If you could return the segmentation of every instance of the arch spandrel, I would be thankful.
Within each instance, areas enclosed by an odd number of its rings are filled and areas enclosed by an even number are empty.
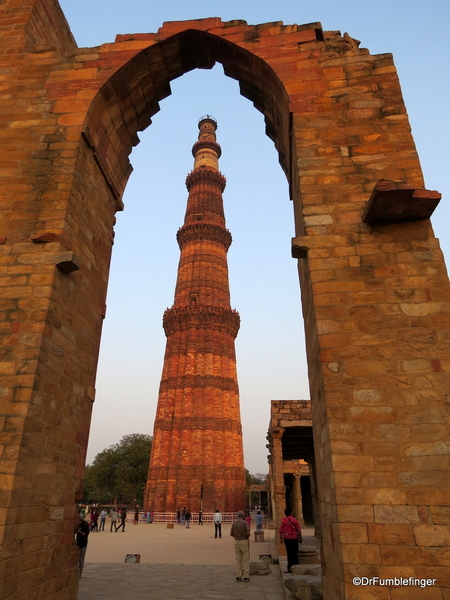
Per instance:
[[[100,88],[87,114],[85,129],[93,147],[100,156],[114,179],[118,195],[122,195],[128,177],[131,171],[126,163],[132,148],[138,141],[138,133],[150,125],[152,116],[160,110],[160,102],[171,93],[170,81],[196,68],[210,69],[218,62],[222,63],[225,74],[239,81],[241,91],[265,116],[267,133],[273,140],[279,153],[281,166],[287,175],[289,168],[289,101],[283,85],[271,66],[257,55],[236,44],[204,31],[187,29],[155,43],[149,39],[150,45],[130,58],[111,75],[111,59],[117,64],[117,55],[123,54],[116,49],[113,54],[108,44],[107,53],[94,62],[99,68],[97,79],[102,80],[105,74],[109,77]],[[85,68],[89,69],[94,67],[87,61]],[[126,45],[130,42],[120,42],[119,45]],[[125,50],[124,61],[129,51]]]
[[[367,49],[359,49],[359,42],[337,32],[323,32],[319,23],[298,26],[276,23],[254,26],[238,21],[223,23],[217,18],[195,21],[166,23],[154,34],[130,34],[117,36],[116,41],[93,49],[80,49],[75,62],[68,57],[67,70],[58,70],[50,75],[47,85],[49,98],[56,100],[54,107],[61,125],[83,131],[112,186],[113,193],[120,199],[132,169],[127,160],[132,148],[139,141],[138,134],[150,124],[152,116],[160,109],[159,102],[171,93],[170,81],[195,68],[212,68],[217,61],[222,64],[226,75],[238,80],[241,92],[265,115],[266,131],[278,150],[281,165],[289,180],[292,196],[313,196],[308,202],[314,203],[317,192],[316,171],[321,171],[319,184],[325,186],[345,183],[352,199],[363,183],[365,200],[379,178],[404,181],[423,188],[421,171],[391,55],[371,56]],[[394,168],[388,157],[393,153],[398,155],[403,146],[405,152]],[[84,99],[79,99],[76,83],[82,81]],[[302,233],[301,219],[297,218],[297,234]],[[315,189],[309,187],[310,180]]]

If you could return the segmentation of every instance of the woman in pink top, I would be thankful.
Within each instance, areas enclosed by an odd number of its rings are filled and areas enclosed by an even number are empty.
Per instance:
[[[246,511],[246,515],[245,520],[248,524],[249,525],[249,529],[251,529],[251,525],[252,519],[250,515],[249,511]]]
[[[289,573],[292,566],[299,564],[298,555],[298,544],[299,546],[298,535],[302,533],[300,526],[296,518],[292,516],[292,510],[287,508],[284,512],[286,516],[282,519],[279,531],[280,537],[280,541],[285,543],[287,555],[287,569],[286,573]]]

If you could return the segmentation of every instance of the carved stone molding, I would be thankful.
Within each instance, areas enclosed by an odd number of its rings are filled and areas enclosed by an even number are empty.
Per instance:
[[[182,375],[184,376],[172,377],[162,380],[160,386],[160,391],[166,391],[170,389],[183,388],[181,389],[192,388],[199,388],[203,389],[208,388],[216,388],[225,391],[230,391],[238,393],[238,385],[236,380],[232,378],[222,377],[210,375]]]
[[[242,435],[242,428],[240,423],[229,419],[206,417],[181,417],[170,420],[160,419],[155,420],[155,427],[160,431],[185,431],[189,430],[214,431],[219,431],[230,432],[238,435]]]
[[[179,330],[193,328],[201,328],[210,329],[230,334],[234,338],[236,337],[240,326],[240,317],[237,311],[225,308],[212,306],[192,305],[182,307],[174,307],[166,310],[163,317],[163,325],[166,335],[168,336]]]
[[[213,150],[216,154],[219,159],[221,155],[221,147],[218,143],[211,140],[200,140],[195,142],[192,148],[192,153],[194,158],[198,152],[204,149],[208,149]]]
[[[232,242],[232,237],[230,232],[226,229],[220,226],[204,223],[194,223],[189,225],[185,225],[177,231],[177,239],[180,249],[182,249],[186,242],[196,240],[208,240],[219,243],[224,246],[227,251]]]
[[[200,167],[188,174],[186,178],[186,186],[189,192],[193,184],[200,183],[211,183],[216,185],[220,187],[221,192],[223,192],[226,186],[226,179],[220,172],[204,167]]]

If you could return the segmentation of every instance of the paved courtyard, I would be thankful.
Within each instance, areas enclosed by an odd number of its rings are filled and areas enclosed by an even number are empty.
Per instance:
[[[223,537],[215,539],[213,525],[200,526],[193,524],[189,530],[180,525],[168,530],[165,524],[138,524],[127,523],[125,532],[109,532],[109,521],[105,532],[95,532],[90,534],[83,577],[80,581],[78,600],[147,600],[285,600],[285,594],[279,565],[272,565],[271,574],[266,576],[252,576],[249,583],[235,582],[234,559],[234,541],[229,534],[230,524],[223,525]],[[275,530],[265,530],[265,542],[255,542],[252,531],[250,546],[251,560],[258,560],[260,554],[274,553],[275,543]],[[141,564],[124,564],[126,554],[141,554]]]

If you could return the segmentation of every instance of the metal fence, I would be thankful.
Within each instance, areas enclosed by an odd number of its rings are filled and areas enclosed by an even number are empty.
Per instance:
[[[153,523],[177,523],[177,516],[175,512],[155,512],[153,516]],[[237,512],[228,512],[226,513],[222,513],[222,523],[231,523],[237,519]],[[214,520],[213,519],[215,513],[202,513],[202,522],[205,524],[213,524]],[[139,522],[147,522],[147,512],[139,512]],[[191,512],[191,523],[195,523],[198,522],[198,512]],[[127,521],[134,521],[134,512],[130,510],[127,514]]]

